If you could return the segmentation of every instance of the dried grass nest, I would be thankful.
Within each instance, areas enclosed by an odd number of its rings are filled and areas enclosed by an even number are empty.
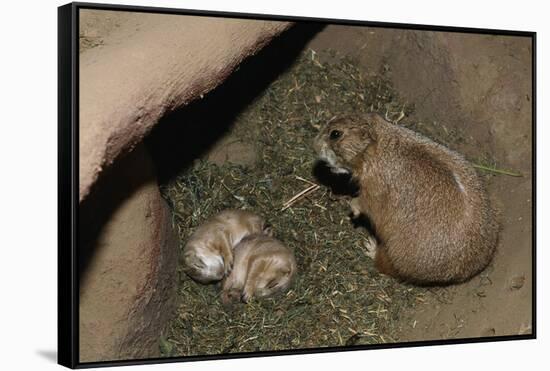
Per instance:
[[[354,60],[331,53],[321,56],[309,49],[291,67],[276,80],[237,118],[230,135],[240,141],[255,146],[256,162],[249,166],[227,163],[216,165],[204,160],[198,160],[190,167],[160,188],[172,208],[174,226],[178,232],[182,248],[193,230],[210,216],[226,208],[248,209],[264,216],[273,227],[276,237],[285,243],[295,254],[299,269],[298,276],[290,290],[282,296],[224,308],[219,298],[219,287],[200,285],[181,272],[178,290],[178,310],[166,333],[161,336],[161,350],[164,356],[183,356],[373,344],[395,341],[402,313],[424,299],[427,289],[407,285],[377,273],[364,247],[366,231],[354,227],[348,218],[349,208],[344,198],[323,187],[307,193],[285,208],[285,202],[316,181],[312,174],[315,158],[311,143],[321,124],[339,114],[377,111],[396,121],[407,116],[414,107],[401,102],[382,72],[365,74]]]

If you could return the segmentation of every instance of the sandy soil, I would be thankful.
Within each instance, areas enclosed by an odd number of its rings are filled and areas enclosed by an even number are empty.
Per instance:
[[[405,341],[523,334],[532,333],[531,302],[532,285],[531,246],[530,236],[532,231],[531,210],[531,189],[530,174],[526,173],[524,178],[495,177],[490,180],[489,190],[502,213],[502,229],[497,254],[492,265],[483,273],[469,282],[449,288],[449,298],[442,299],[435,296],[425,303],[419,305],[403,320],[401,340]]]

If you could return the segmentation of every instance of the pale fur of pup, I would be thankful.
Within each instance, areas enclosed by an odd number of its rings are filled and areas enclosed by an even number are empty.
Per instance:
[[[314,146],[321,159],[327,162],[336,173],[349,173],[360,188],[359,195],[350,202],[353,215],[364,214],[369,218],[376,238],[372,238],[367,245],[378,269],[383,273],[408,281],[423,284],[443,284],[461,282],[467,280],[485,268],[492,259],[497,243],[499,230],[496,216],[482,182],[475,170],[461,155],[413,131],[387,121],[377,114],[371,114],[361,117],[346,117],[329,122],[321,131],[315,140]]]
[[[222,287],[222,301],[226,303],[236,300],[247,302],[253,297],[268,297],[288,289],[292,282],[297,270],[296,262],[293,253],[280,241],[264,234],[254,234],[243,238],[234,250],[234,266],[230,274],[224,281]]]
[[[249,211],[232,209],[227,209],[210,218],[196,229],[187,242],[183,250],[184,271],[195,280],[202,283],[209,283],[222,280],[231,270],[233,265],[233,248],[247,235],[258,233],[265,233],[270,234],[270,229],[263,218]]]

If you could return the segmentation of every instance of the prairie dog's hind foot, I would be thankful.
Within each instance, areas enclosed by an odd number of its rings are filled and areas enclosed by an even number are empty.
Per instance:
[[[226,290],[222,291],[221,296],[222,304],[227,305],[234,303],[239,302],[241,298],[241,294],[240,290],[236,289],[228,289],[230,290]]]
[[[361,211],[358,197],[354,197],[356,198],[352,198],[349,203],[351,214],[351,218],[353,219],[357,219],[361,215]]]
[[[222,257],[224,265],[224,276],[227,276],[231,271],[233,267],[233,260],[234,262],[233,252],[229,249],[226,248],[222,249]]]

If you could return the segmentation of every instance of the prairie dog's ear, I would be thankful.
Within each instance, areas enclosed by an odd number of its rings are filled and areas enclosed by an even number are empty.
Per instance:
[[[274,233],[273,232],[273,228],[270,224],[266,223],[265,223],[263,227],[263,233],[268,236],[271,237],[273,237]]]
[[[374,142],[378,142],[378,135],[375,129],[377,125],[382,124],[386,122],[384,118],[380,115],[376,113],[368,113],[364,118],[364,127],[365,129],[363,133],[365,140],[370,140]]]
[[[280,270],[283,276],[286,276],[291,274],[292,272],[292,268],[290,267],[285,267]]]
[[[365,141],[373,142],[377,142],[378,140],[378,136],[375,131],[371,124],[367,123],[362,131],[362,139]]]

